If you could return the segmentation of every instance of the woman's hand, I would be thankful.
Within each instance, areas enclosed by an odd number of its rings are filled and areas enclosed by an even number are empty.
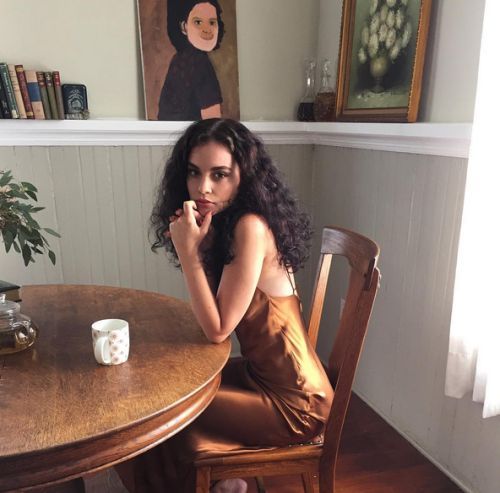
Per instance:
[[[207,213],[203,218],[196,209],[195,201],[186,201],[183,205],[183,210],[176,210],[176,215],[169,218],[170,222],[168,235],[172,240],[179,257],[197,255],[201,244],[208,234],[212,217],[212,212]]]

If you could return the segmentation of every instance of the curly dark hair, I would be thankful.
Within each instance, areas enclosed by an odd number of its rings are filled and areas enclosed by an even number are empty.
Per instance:
[[[211,225],[214,229],[214,240],[204,255],[203,260],[206,270],[218,281],[224,265],[230,263],[234,257],[232,247],[235,227],[239,219],[247,213],[257,214],[265,220],[274,235],[281,265],[295,272],[304,264],[308,257],[312,232],[309,215],[300,211],[297,200],[285,182],[280,172],[274,165],[261,140],[242,124],[234,120],[214,118],[199,121],[190,125],[175,145],[171,155],[166,164],[163,178],[159,187],[156,203],[151,214],[151,229],[154,234],[153,251],[164,246],[171,255],[171,260],[179,267],[178,258],[172,241],[163,235],[169,228],[169,217],[175,213],[189,197],[187,186],[187,173],[190,154],[194,148],[212,141],[224,145],[232,155],[240,170],[240,183],[236,197],[227,208],[213,216]]]
[[[167,4],[167,33],[173,46],[175,47],[177,51],[181,51],[190,46],[187,36],[182,32],[181,23],[186,22],[192,9],[199,3],[208,3],[214,6],[216,10],[218,27],[218,33],[217,42],[213,51],[217,50],[220,46],[225,32],[224,23],[222,17],[222,10],[217,0],[184,0],[182,1],[169,1]]]

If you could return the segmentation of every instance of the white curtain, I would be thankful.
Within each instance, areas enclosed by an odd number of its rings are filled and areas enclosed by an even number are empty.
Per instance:
[[[458,253],[445,390],[446,395],[460,398],[472,391],[472,400],[483,404],[483,418],[500,415],[500,102],[500,29],[498,24],[500,17],[500,0],[486,0],[480,58],[476,102],[467,175],[464,206]]]

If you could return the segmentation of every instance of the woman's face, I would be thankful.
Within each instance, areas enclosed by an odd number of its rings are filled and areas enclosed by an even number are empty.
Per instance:
[[[195,4],[189,15],[187,21],[182,23],[182,32],[187,36],[190,43],[197,49],[208,52],[213,50],[217,44],[218,34],[218,25],[216,7],[207,2]]]
[[[218,142],[211,141],[205,144],[195,147],[191,152],[188,165],[187,184],[190,199],[195,201],[200,214],[204,216],[210,211],[215,214],[225,209],[237,195],[240,182],[240,168],[227,148]]]

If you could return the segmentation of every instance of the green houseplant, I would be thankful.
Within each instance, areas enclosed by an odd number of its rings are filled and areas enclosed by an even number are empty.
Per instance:
[[[61,236],[51,228],[42,228],[32,215],[45,208],[33,205],[37,200],[37,188],[29,182],[16,182],[10,170],[0,170],[0,230],[6,253],[8,253],[12,247],[14,251],[22,255],[25,266],[34,261],[34,255],[47,253],[52,263],[56,264],[56,257],[43,233],[44,232],[57,237]]]

